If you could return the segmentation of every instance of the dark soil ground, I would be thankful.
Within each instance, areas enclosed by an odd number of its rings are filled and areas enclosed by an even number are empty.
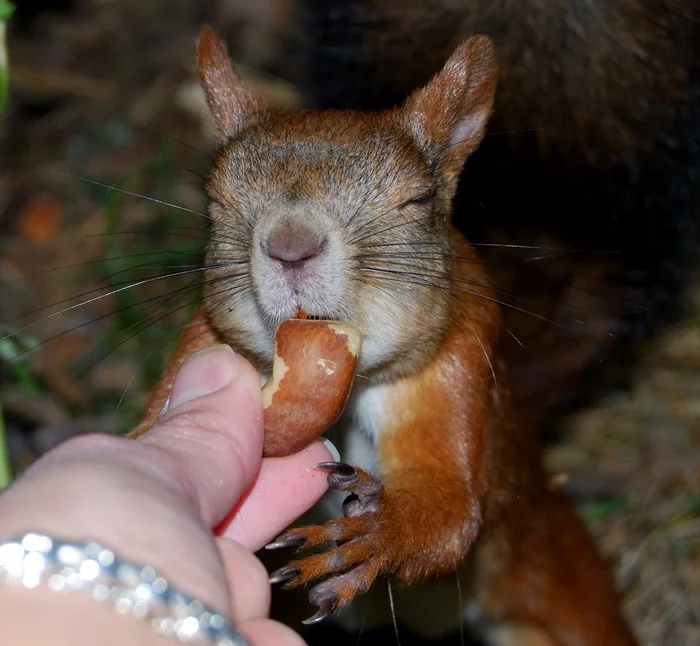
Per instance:
[[[203,244],[201,179],[215,147],[193,74],[193,45],[202,23],[209,22],[227,36],[248,80],[281,106],[294,106],[300,101],[293,87],[276,77],[281,48],[294,46],[285,29],[289,19],[289,3],[282,0],[175,1],[77,0],[24,3],[8,34],[14,97],[0,124],[0,398],[15,468],[18,472],[41,453],[70,435],[90,431],[121,432],[132,426],[180,326],[186,321],[197,298],[195,268]],[[629,617],[642,643],[648,646],[700,646],[700,319],[700,277],[689,276],[687,318],[648,344],[628,390],[611,392],[567,421],[560,441],[547,452],[548,465],[569,490],[616,570]],[[150,280],[165,273],[179,274],[166,281]],[[143,282],[136,290],[121,289],[134,280]]]

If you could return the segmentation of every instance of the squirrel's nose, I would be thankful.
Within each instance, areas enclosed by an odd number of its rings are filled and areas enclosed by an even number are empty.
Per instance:
[[[285,267],[294,267],[302,265],[318,255],[323,249],[326,237],[304,225],[290,222],[285,222],[278,225],[269,233],[263,245],[264,250],[271,259],[280,262]]]

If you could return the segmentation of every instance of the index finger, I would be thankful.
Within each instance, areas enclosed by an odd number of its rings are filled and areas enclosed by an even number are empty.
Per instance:
[[[315,442],[304,450],[294,455],[282,458],[265,458],[255,481],[251,488],[217,529],[217,534],[241,543],[253,551],[260,549],[311,507],[328,489],[326,473],[313,468],[318,464],[334,458],[326,447],[319,442]]]

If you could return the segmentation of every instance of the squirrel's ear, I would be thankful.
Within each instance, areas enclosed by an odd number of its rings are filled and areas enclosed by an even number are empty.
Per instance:
[[[262,111],[265,106],[264,100],[252,92],[245,86],[240,76],[234,68],[225,43],[210,27],[204,26],[200,36],[197,49],[197,59],[199,79],[220,140],[224,142],[233,136],[245,118],[254,113]]]
[[[493,44],[489,37],[478,35],[463,43],[456,49],[443,68],[426,86],[414,92],[407,101],[404,110],[411,133],[426,156],[449,181],[456,180],[467,157],[474,152],[484,136],[488,119],[492,110],[497,81],[497,68]]]

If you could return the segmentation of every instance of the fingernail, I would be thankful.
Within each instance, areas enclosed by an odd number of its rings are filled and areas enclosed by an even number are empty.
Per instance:
[[[328,438],[322,437],[321,439],[323,444],[324,444],[333,457],[334,462],[341,462],[340,454],[337,448]]]
[[[187,358],[175,379],[169,399],[166,403],[167,410],[171,411],[178,407],[194,400],[214,393],[229,385],[237,377],[239,370],[239,358],[228,345],[218,344],[201,350],[191,355]]]
[[[167,413],[169,409],[170,405],[171,395],[170,397],[170,393],[167,397],[159,414],[158,417],[161,417]]]

